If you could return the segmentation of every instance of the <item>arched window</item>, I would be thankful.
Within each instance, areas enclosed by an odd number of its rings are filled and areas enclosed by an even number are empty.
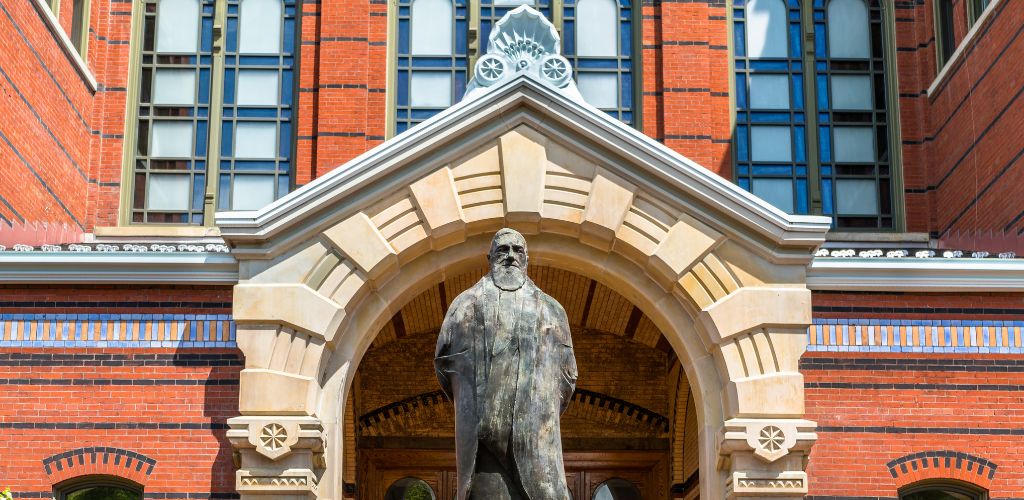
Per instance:
[[[733,3],[737,115],[734,146],[737,183],[787,213],[832,215],[837,229],[895,229],[896,195],[888,120],[889,84],[886,77],[883,11],[880,0],[737,0]],[[805,67],[801,19],[814,19],[813,64]]]
[[[787,10],[784,0],[751,0],[746,7],[746,18],[747,56],[752,59],[771,58],[787,58]]]
[[[398,38],[396,74],[397,87],[395,132],[400,133],[451,105],[459,99],[465,91],[468,64],[467,47],[468,20],[465,0],[400,0],[398,6]]]
[[[398,480],[389,487],[385,495],[385,500],[435,500],[436,496],[432,488],[424,481],[414,477],[406,477]]]
[[[926,480],[911,485],[900,490],[899,495],[899,500],[987,500],[988,496],[986,491],[976,486],[963,482],[951,480]]]
[[[89,476],[82,478],[78,478],[63,482],[55,487],[55,500],[142,500],[142,486],[133,482],[112,476]]]
[[[641,492],[634,484],[627,480],[619,478],[613,478],[601,484],[595,491],[592,500],[642,500]]]
[[[800,26],[800,4],[795,0],[735,0],[734,5],[734,26],[737,115],[734,152],[738,184],[788,213],[809,213],[809,189],[806,147],[807,136]]]
[[[882,7],[879,0],[828,0],[823,13],[820,6],[815,8],[816,29],[815,46],[818,119],[818,159],[822,205],[822,214],[833,216],[837,229],[888,229],[894,227],[893,188],[887,106],[888,102],[883,43]]]
[[[397,48],[393,66],[393,128],[388,128],[399,134],[459,101],[464,94],[470,71],[469,63],[485,53],[494,24],[510,11],[522,5],[531,6],[554,22],[561,33],[562,53],[573,65],[578,85],[586,101],[629,124],[635,123],[634,95],[636,91],[634,55],[634,0],[398,0],[396,17]],[[476,33],[476,42],[470,47],[470,33]],[[469,16],[470,11],[478,12],[479,16]]]
[[[868,8],[864,0],[829,0],[827,8],[827,17],[829,29],[828,36],[828,47],[830,58],[847,58],[866,59],[871,57],[870,36],[870,24]]]

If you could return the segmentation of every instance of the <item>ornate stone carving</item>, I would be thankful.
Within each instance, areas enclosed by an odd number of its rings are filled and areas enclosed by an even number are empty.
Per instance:
[[[324,445],[323,430],[319,420],[312,417],[284,416],[275,417],[242,416],[230,419],[227,437],[234,447],[237,455],[236,463],[239,468],[236,477],[236,489],[241,493],[266,495],[270,494],[316,498],[319,478],[324,468]]]
[[[522,5],[508,13],[496,23],[489,37],[486,55],[479,58],[474,68],[474,77],[467,87],[465,99],[473,99],[483,94],[488,87],[496,86],[524,73],[554,88],[575,100],[584,102],[572,78],[572,70],[568,60],[560,54],[560,38],[554,26],[541,13],[526,5]]]
[[[783,450],[783,445],[786,439],[785,432],[773,425],[762,427],[758,441],[761,450],[768,454],[777,453]]]
[[[259,440],[262,447],[272,453],[276,452],[285,448],[285,443],[289,438],[288,433],[283,426],[277,423],[272,423],[263,427],[260,433]]]
[[[807,492],[807,476],[804,471],[807,455],[817,436],[813,431],[817,425],[813,422],[800,419],[729,419],[725,424],[721,437],[719,468],[730,472],[726,491],[728,500],[743,498],[759,498],[767,496],[795,499],[802,498]]]
[[[726,422],[725,429],[722,436],[722,453],[734,451],[752,451],[754,455],[767,462],[773,462],[785,456],[792,448],[809,449],[817,437],[813,431],[816,426],[815,422],[795,419],[732,419]]]

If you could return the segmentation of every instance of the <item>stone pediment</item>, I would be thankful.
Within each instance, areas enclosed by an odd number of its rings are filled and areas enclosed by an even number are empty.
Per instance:
[[[742,243],[772,262],[807,262],[829,228],[829,218],[789,215],[654,140],[585,103],[573,99],[527,72],[510,81],[490,88],[485,95],[467,99],[414,128],[379,145],[259,211],[218,213],[216,219],[236,258],[272,258],[363,211],[400,254],[403,234],[424,231],[440,238],[446,225],[494,228],[512,224],[527,232],[550,231],[578,233],[599,218],[604,232],[636,233],[634,247],[645,254],[644,241],[661,241],[653,232],[666,232],[677,218],[684,215],[700,225]],[[619,200],[619,206],[594,206],[588,202],[596,192]],[[406,200],[386,213],[372,209],[384,200]]]

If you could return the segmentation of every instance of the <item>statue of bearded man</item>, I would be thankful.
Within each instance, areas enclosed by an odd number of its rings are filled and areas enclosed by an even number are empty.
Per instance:
[[[559,303],[540,290],[527,276],[527,249],[524,236],[508,228],[496,232],[488,256],[490,272],[472,287],[459,295],[449,308],[441,328],[435,355],[435,370],[442,388],[454,403],[458,488],[458,500],[571,500],[565,479],[560,433],[560,416],[567,406],[575,387],[577,372],[567,317]]]

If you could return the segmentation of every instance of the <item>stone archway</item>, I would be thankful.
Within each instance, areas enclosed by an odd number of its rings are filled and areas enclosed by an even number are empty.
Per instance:
[[[479,267],[492,233],[506,224],[527,234],[533,263],[555,265],[598,281],[626,297],[645,313],[669,340],[693,386],[700,431],[702,498],[760,497],[802,498],[808,487],[803,463],[815,438],[813,422],[804,421],[803,380],[797,369],[810,321],[810,293],[804,286],[805,267],[828,224],[815,218],[787,218],[732,186],[708,194],[689,175],[700,170],[680,157],[668,157],[668,178],[635,152],[653,146],[628,135],[617,142],[596,142],[536,119],[537,113],[557,111],[558,96],[535,99],[527,79],[501,104],[478,111],[502,114],[503,122],[475,127],[467,116],[459,140],[406,162],[405,169],[374,178],[339,172],[333,189],[331,177],[270,207],[293,215],[302,198],[319,196],[332,201],[308,202],[306,218],[291,215],[291,227],[255,235],[219,218],[241,264],[242,282],[235,287],[234,306],[238,342],[247,360],[241,377],[240,417],[230,420],[229,438],[240,453],[239,493],[342,499],[341,417],[352,374],[377,331],[412,297],[445,277]],[[345,184],[359,181],[372,188],[345,192]],[[766,230],[751,212],[775,224],[775,232]]]

